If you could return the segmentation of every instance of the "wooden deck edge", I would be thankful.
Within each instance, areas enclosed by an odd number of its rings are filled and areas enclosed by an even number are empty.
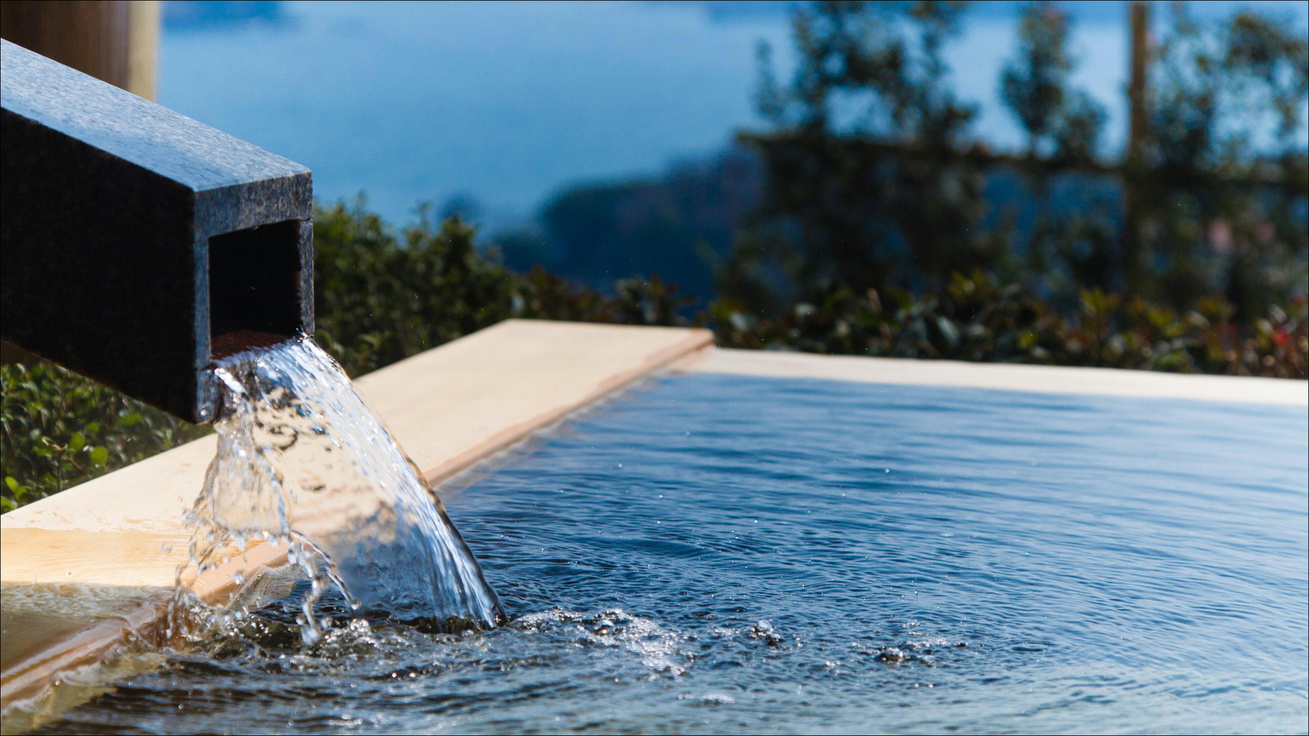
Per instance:
[[[1238,402],[1309,407],[1309,383],[1304,380],[1164,373],[1132,370],[866,357],[713,348],[679,364],[675,369],[688,373],[712,373],[781,378],[806,378],[867,383],[975,388],[1030,392]]]
[[[583,399],[569,402],[535,416],[531,420],[501,430],[474,448],[430,468],[424,468],[424,475],[434,486],[470,468],[482,460],[502,452],[539,431],[555,425],[571,415],[607,397],[648,376],[666,368],[671,368],[690,357],[704,352],[712,347],[712,333],[704,330],[693,339],[672,345],[648,355],[639,365],[625,371],[618,371],[601,381],[594,392]]]
[[[433,484],[458,473],[626,386],[711,345],[712,335],[707,330],[652,328],[510,320],[360,378],[355,385]],[[143,532],[175,532],[182,529],[182,513],[203,483],[206,453],[211,458],[213,438],[204,438],[0,517],[0,535],[19,530],[157,537]],[[87,627],[11,665],[0,676],[0,709],[41,696],[64,673],[96,664],[114,653],[132,636],[155,640],[167,601],[152,601],[124,615],[89,621]],[[251,580],[258,569],[285,562],[286,549],[266,544],[252,546],[245,555],[197,579],[191,590],[204,601],[220,601],[235,592],[238,571]],[[49,544],[8,544],[0,560],[0,579],[7,583],[26,583],[31,577],[7,574],[4,559],[41,558]],[[166,554],[146,575],[147,583],[170,585],[185,549]],[[110,570],[61,581],[88,586],[120,584]],[[85,553],[89,560],[98,551],[89,545]],[[160,556],[155,548],[140,552]],[[141,584],[140,571],[131,582]]]

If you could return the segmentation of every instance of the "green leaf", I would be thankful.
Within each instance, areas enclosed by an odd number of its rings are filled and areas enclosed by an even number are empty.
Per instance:
[[[107,462],[109,454],[107,449],[102,446],[97,446],[90,453],[91,462],[95,465],[103,465]]]
[[[4,480],[5,484],[12,492],[16,492],[20,487],[16,479],[11,476],[6,476]]]
[[[68,448],[70,451],[75,453],[80,451],[86,444],[85,436],[80,432],[75,432],[72,436]]]

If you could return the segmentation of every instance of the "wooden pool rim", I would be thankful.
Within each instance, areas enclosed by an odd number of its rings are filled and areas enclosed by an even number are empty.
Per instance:
[[[660,371],[981,388],[985,389],[1229,401],[1309,407],[1305,381],[1181,375],[1114,370],[825,356],[712,348],[712,334],[705,330],[509,320],[363,377],[355,385],[430,481],[437,484],[638,380]],[[0,648],[14,648],[0,670],[0,708],[44,695],[68,673],[96,665],[113,656],[130,639],[160,642],[163,615],[180,564],[185,562],[188,537],[182,517],[202,485],[206,468],[215,453],[215,437],[209,436],[0,516],[0,583],[8,593],[27,586],[58,585],[88,590],[75,619],[54,627],[28,623],[26,631],[4,630]],[[247,578],[260,568],[283,561],[285,550],[260,544],[238,559],[191,582],[193,591],[207,601],[220,602],[234,591],[238,572]],[[96,591],[126,592],[127,607],[97,603]]]

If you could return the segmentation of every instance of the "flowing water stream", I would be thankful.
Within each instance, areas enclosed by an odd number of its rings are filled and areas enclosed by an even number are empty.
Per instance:
[[[316,615],[313,606],[333,584],[356,613],[420,622],[439,631],[494,627],[501,617],[500,605],[478,565],[423,476],[354,389],[344,371],[312,339],[303,338],[228,356],[214,370],[217,410],[218,451],[189,519],[196,529],[190,552],[191,569],[209,570],[257,542],[287,547],[287,565],[252,583],[242,601],[256,604],[286,588],[269,582],[293,582],[297,577],[309,581],[309,590],[302,596],[297,621],[305,644],[318,642],[328,621]],[[240,604],[227,614],[242,616]],[[178,602],[186,599],[179,585]]]

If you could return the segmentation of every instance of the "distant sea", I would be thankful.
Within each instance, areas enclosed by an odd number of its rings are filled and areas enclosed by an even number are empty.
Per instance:
[[[788,3],[642,2],[585,3],[309,2],[167,2],[160,51],[160,103],[313,168],[317,197],[328,202],[366,192],[370,206],[394,222],[411,220],[416,202],[464,197],[478,203],[484,225],[506,228],[529,218],[552,193],[573,182],[655,176],[674,160],[710,155],[728,144],[735,130],[761,127],[752,102],[758,75],[755,46],[766,40],[783,71],[791,64]],[[975,131],[997,147],[1018,146],[1019,128],[997,101],[998,71],[1016,47],[1016,2],[979,3],[949,53],[957,91],[982,106]],[[1116,2],[1070,3],[1077,22],[1073,46],[1081,63],[1074,80],[1098,98],[1109,114],[1107,147],[1121,146],[1127,61],[1126,6]],[[1309,15],[1305,3],[1194,3],[1195,14],[1210,17],[1253,5],[1279,14],[1303,28]],[[1167,16],[1166,3],[1158,3],[1156,18]]]

